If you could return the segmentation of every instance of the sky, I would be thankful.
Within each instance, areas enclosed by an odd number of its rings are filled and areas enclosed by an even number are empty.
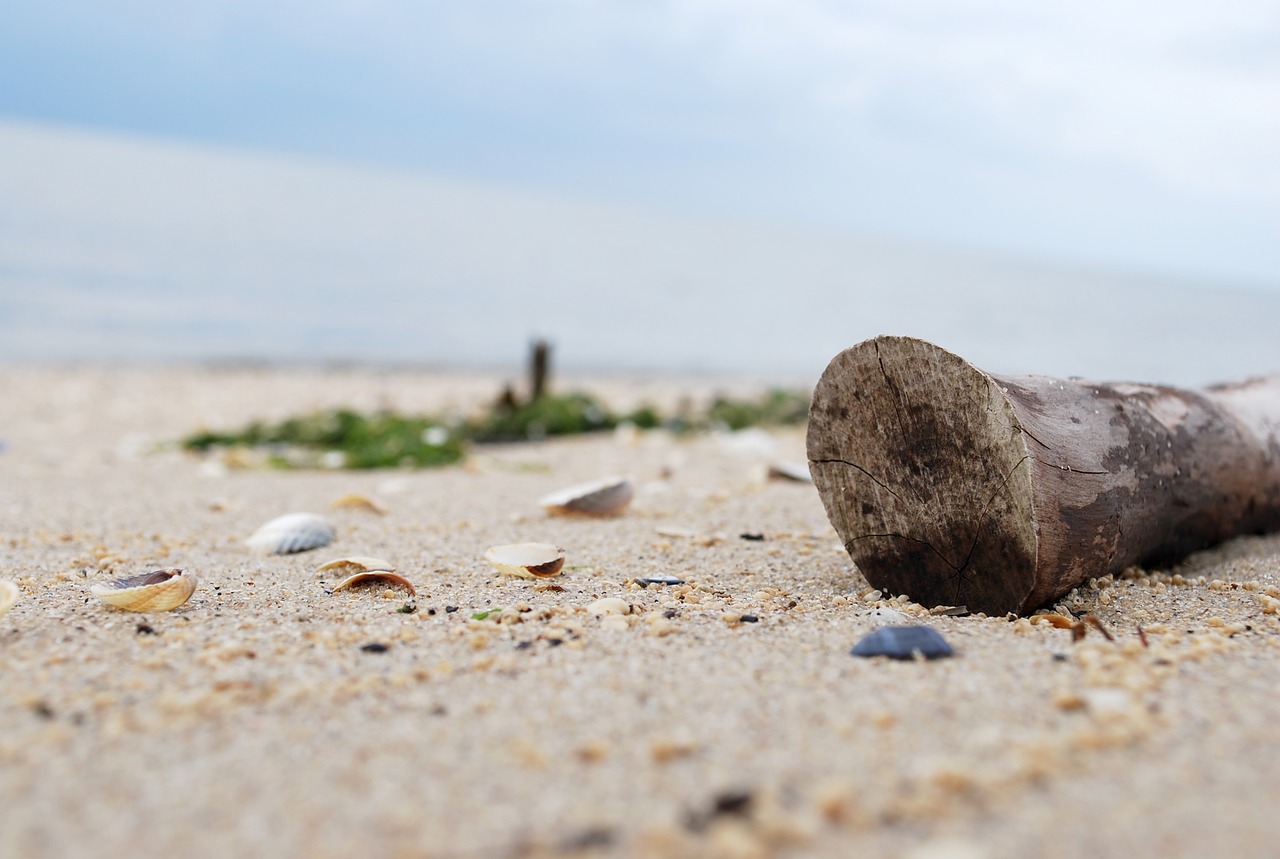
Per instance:
[[[1280,291],[1280,6],[1271,0],[1160,0],[1051,2],[912,0],[612,0],[214,0],[85,2],[0,0],[0,116],[393,168],[675,213],[890,238]]]

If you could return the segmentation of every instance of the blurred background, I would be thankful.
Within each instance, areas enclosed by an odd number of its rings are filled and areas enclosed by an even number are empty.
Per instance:
[[[728,374],[810,384],[837,351],[878,332],[925,336],[990,370],[1197,383],[1280,370],[1280,7],[1270,0],[1096,2],[749,0],[415,0],[215,0],[0,3],[0,362],[364,362],[476,368],[512,366],[535,336],[552,340],[564,370]]]

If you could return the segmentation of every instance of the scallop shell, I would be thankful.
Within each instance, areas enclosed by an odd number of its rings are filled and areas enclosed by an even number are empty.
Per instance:
[[[268,554],[291,554],[310,550],[328,545],[336,537],[333,525],[321,515],[309,513],[293,513],[278,517],[261,526],[246,542],[251,549]]]
[[[571,487],[543,497],[538,502],[547,512],[559,515],[577,515],[601,517],[617,516],[625,511],[634,497],[634,486],[628,477],[611,477]]]
[[[379,579],[400,585],[406,588],[411,595],[416,595],[416,590],[411,582],[398,574],[385,570],[375,570],[355,573],[334,586],[332,590],[334,593],[359,584]]]
[[[563,550],[551,544],[537,543],[521,543],[492,547],[485,554],[484,558],[497,567],[503,573],[524,578],[547,578],[561,573],[565,560],[565,554]]]
[[[20,594],[19,588],[14,582],[6,580],[0,580],[0,616],[4,615],[16,602]]]
[[[99,584],[91,587],[91,593],[109,604],[130,611],[168,611],[184,604],[195,591],[197,584],[196,577],[188,571],[175,568],[168,568],[117,580],[109,584]]]
[[[393,572],[396,568],[388,561],[379,558],[360,556],[352,556],[334,559],[318,566],[316,572],[323,572],[332,571],[346,573]]]

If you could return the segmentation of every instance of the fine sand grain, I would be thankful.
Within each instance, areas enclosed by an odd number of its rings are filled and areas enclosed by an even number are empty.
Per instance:
[[[804,459],[802,430],[676,438],[664,433],[626,433],[480,449],[462,466],[429,471],[297,472],[234,469],[162,446],[200,427],[225,429],[329,405],[428,411],[477,409],[496,394],[499,378],[353,370],[42,370],[0,369],[0,578],[17,582],[20,597],[0,622],[0,857],[284,856],[907,856],[916,857],[1273,856],[1280,839],[1280,537],[1241,539],[1168,571],[1095,583],[1066,598],[1064,608],[1095,613],[1116,640],[1020,619],[931,616],[926,608],[872,592],[841,549],[811,484],[765,478],[769,464]],[[190,569],[201,582],[190,602],[171,612],[131,615],[91,597],[90,585],[163,567]],[[899,662],[850,657],[849,647],[878,624],[877,607],[933,624],[958,652],[953,659]],[[614,474],[631,474],[637,487],[632,509],[617,519],[550,518],[536,502],[551,491]],[[282,558],[251,553],[244,539],[269,518],[299,510],[326,514],[338,535],[328,548]],[[547,580],[505,578],[483,559],[489,546],[552,542],[568,557],[562,575]],[[697,382],[580,381],[616,407],[704,399],[715,386]],[[346,573],[315,568],[342,555],[385,558],[418,589],[415,600],[392,581],[330,592]],[[329,505],[353,492],[386,509]],[[640,586],[637,578],[675,575],[686,584]]]

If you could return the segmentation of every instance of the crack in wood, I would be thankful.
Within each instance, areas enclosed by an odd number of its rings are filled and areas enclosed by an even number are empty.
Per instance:
[[[1005,490],[1016,471],[1033,457],[1028,454],[1018,461],[1008,472],[1000,484],[993,492],[984,504],[979,516],[979,525],[972,544],[961,566],[956,569],[956,575],[952,578],[955,583],[955,599],[959,599],[962,585],[969,580],[964,576],[981,539],[983,531],[988,521],[987,513],[993,501]]]
[[[1112,472],[1105,470],[1097,471],[1074,468],[1068,465],[1063,465],[1047,461],[1035,456],[1036,461],[1045,466],[1065,473],[1101,476],[1110,475]]]
[[[846,551],[853,554],[849,546],[861,540],[875,538],[891,538],[900,539],[925,546],[942,560],[946,565],[954,570],[959,568],[928,541],[896,533],[862,534],[845,542]]]
[[[810,462],[817,464],[842,464],[855,469],[866,476],[899,501],[905,503],[903,499],[891,488],[866,469],[853,462],[839,458],[831,458],[827,459],[811,459]]]

